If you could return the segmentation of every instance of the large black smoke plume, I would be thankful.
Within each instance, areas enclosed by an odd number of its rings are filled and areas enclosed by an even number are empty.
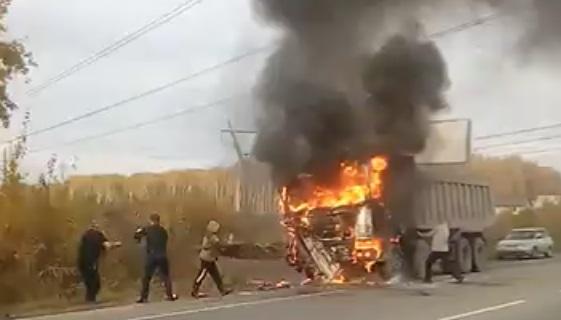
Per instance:
[[[428,119],[431,114],[446,107],[442,94],[448,84],[446,65],[435,45],[422,37],[419,26],[413,23],[403,32],[388,37],[384,29],[386,9],[392,8],[380,1],[360,0],[262,0],[257,2],[257,7],[267,21],[282,27],[285,33],[280,47],[269,59],[257,91],[262,109],[258,119],[259,131],[254,151],[258,159],[271,164],[277,183],[286,183],[302,172],[314,173],[327,168],[344,159],[355,159],[379,153],[402,153],[413,154],[423,150],[428,131]]]
[[[531,57],[537,54],[550,54],[559,55],[561,51],[561,11],[561,1],[555,0],[485,0],[508,17],[508,22],[522,29],[522,35],[517,46],[524,57]]]

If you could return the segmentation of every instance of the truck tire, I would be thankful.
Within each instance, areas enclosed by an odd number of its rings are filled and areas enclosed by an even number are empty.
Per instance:
[[[477,237],[471,242],[472,252],[472,263],[473,263],[471,271],[474,272],[480,272],[484,270],[486,266],[487,260],[487,255],[486,246],[484,241],[481,237]]]
[[[463,273],[467,273],[471,272],[472,268],[472,249],[467,238],[462,237],[459,241],[457,245],[457,249],[458,249],[456,258],[458,259],[457,263],[459,263],[460,268]]]
[[[427,241],[418,238],[415,242],[415,250],[413,256],[413,273],[416,278],[422,279],[425,275],[425,263],[427,259],[431,249]]]

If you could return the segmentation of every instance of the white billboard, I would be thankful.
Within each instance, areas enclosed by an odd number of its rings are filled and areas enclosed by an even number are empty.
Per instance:
[[[464,119],[459,119],[455,120],[450,120],[432,121],[430,131],[425,150],[415,157],[417,164],[459,164],[468,162],[471,154],[471,124],[470,120]]]

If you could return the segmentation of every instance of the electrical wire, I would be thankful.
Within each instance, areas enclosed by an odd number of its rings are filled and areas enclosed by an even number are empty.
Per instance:
[[[492,149],[504,147],[508,147],[515,146],[528,143],[536,142],[553,140],[561,138],[561,134],[557,134],[557,135],[548,136],[544,136],[540,137],[517,141],[500,143],[487,145],[474,148],[476,151]]]
[[[197,112],[224,104],[231,101],[247,95],[248,94],[241,94],[217,100],[201,105],[180,110],[180,111],[172,113],[145,121],[122,127],[97,134],[86,136],[59,144],[49,146],[30,150],[29,153],[34,153],[41,152],[58,147],[62,147],[72,145],[102,138],[145,127],[162,122],[188,114]]]
[[[514,135],[516,135],[524,133],[528,133],[545,130],[550,129],[561,128],[561,123],[554,123],[556,124],[552,124],[543,126],[538,126],[529,128],[519,129],[516,130],[499,133],[475,137],[474,140],[479,140],[477,141],[499,138],[506,137]]]
[[[19,135],[2,143],[10,143],[18,140],[24,137],[30,137],[45,133],[71,124],[76,122],[108,111],[147,97],[160,92],[176,86],[182,83],[186,82],[203,75],[217,70],[225,66],[239,61],[246,58],[263,52],[270,47],[263,47],[251,50],[222,62],[175,80],[153,88],[138,94],[85,113],[54,124],[47,127],[32,131],[24,135]]]
[[[204,0],[189,0],[183,2],[172,10],[164,14],[144,25],[140,28],[105,47],[99,51],[85,58],[54,76],[48,79],[43,83],[36,86],[27,91],[27,94],[31,96],[35,96],[61,81],[75,74],[103,58],[108,56],[114,53],[118,50],[138,39],[150,32],[168,23],[202,2]]]

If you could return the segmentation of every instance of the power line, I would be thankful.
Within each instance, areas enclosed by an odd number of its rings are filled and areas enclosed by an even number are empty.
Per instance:
[[[480,17],[462,24],[454,26],[450,28],[433,33],[428,36],[431,38],[439,38],[447,36],[447,35],[463,31],[489,22],[501,18],[506,15],[503,13],[496,13],[481,17]]]
[[[192,79],[201,75],[223,67],[226,65],[237,62],[246,58],[270,49],[272,46],[266,46],[252,50],[240,55],[180,79],[171,82],[117,102],[72,118],[60,122],[45,128],[40,129],[31,132],[26,135],[28,137],[44,133],[90,117],[121,106],[130,102],[138,100],[172,87],[178,84]],[[467,29],[484,23],[496,18],[499,15],[495,14],[487,17],[479,18],[473,21],[465,23],[443,31],[431,34],[430,37],[441,37]],[[22,134],[10,140],[6,141],[7,143],[15,141],[23,137]]]
[[[549,125],[534,127],[505,132],[481,136],[474,138],[474,140],[480,140],[478,141],[484,140],[504,137],[509,136],[516,135],[524,133],[529,133],[544,130],[557,128],[561,128],[561,123],[557,123]]]
[[[514,146],[527,143],[545,141],[557,139],[561,138],[561,134],[556,135],[539,137],[523,140],[500,143],[486,145],[474,148],[475,151],[490,149],[501,147],[505,147]],[[473,140],[482,140],[501,137],[505,137],[519,134],[523,133],[527,133],[549,129],[554,128],[561,127],[561,123],[547,126],[529,128],[490,135],[477,137]],[[255,134],[258,132],[256,130],[246,129],[222,129],[221,131],[224,133],[228,133],[233,132],[239,134]]]
[[[221,68],[225,66],[239,61],[250,56],[252,56],[265,51],[269,47],[261,47],[244,53],[209,67],[183,77],[148,90],[138,94],[105,106],[65,120],[44,128],[29,132],[29,133],[24,136],[28,137],[38,135],[70,124],[93,116],[119,107],[134,101],[142,99],[146,97],[160,92],[173,87],[179,84],[193,79]],[[3,143],[10,143],[22,138],[24,135],[20,135],[18,136]]]
[[[234,129],[228,128],[230,129],[221,129],[221,132],[223,133],[227,133],[244,134],[257,134],[258,132],[257,130],[243,129]]]
[[[542,153],[553,152],[557,152],[561,151],[561,147],[552,147],[554,148],[542,149],[538,150],[534,150],[526,152],[520,153],[523,155],[530,155]]]
[[[516,141],[500,143],[488,145],[483,146],[474,148],[474,150],[478,151],[479,150],[484,150],[502,147],[507,147],[519,145],[528,143],[544,141],[552,140],[561,138],[561,134],[556,134],[558,135],[546,136],[538,137],[530,139]]]
[[[204,0],[187,0],[168,12],[151,21],[140,28],[105,47],[99,51],[73,65],[54,76],[48,79],[43,83],[34,87],[27,91],[27,95],[35,96],[55,84],[70,76],[91,65],[101,59],[110,55],[118,50],[150,32],[171,21],[202,2]]]
[[[553,147],[545,149],[538,149],[525,151],[519,152],[505,153],[496,155],[492,155],[495,157],[516,156],[525,156],[551,152],[561,152],[561,146],[555,146],[557,147]]]
[[[222,105],[228,102],[246,95],[247,94],[240,94],[238,95],[232,96],[201,105],[184,109],[174,113],[172,113],[145,121],[122,127],[112,130],[93,135],[86,136],[57,145],[53,145],[37,149],[30,150],[29,153],[33,153],[40,152],[58,147],[67,146],[103,138],[128,131],[138,129],[175,118],[183,115],[200,111],[221,105]]]

